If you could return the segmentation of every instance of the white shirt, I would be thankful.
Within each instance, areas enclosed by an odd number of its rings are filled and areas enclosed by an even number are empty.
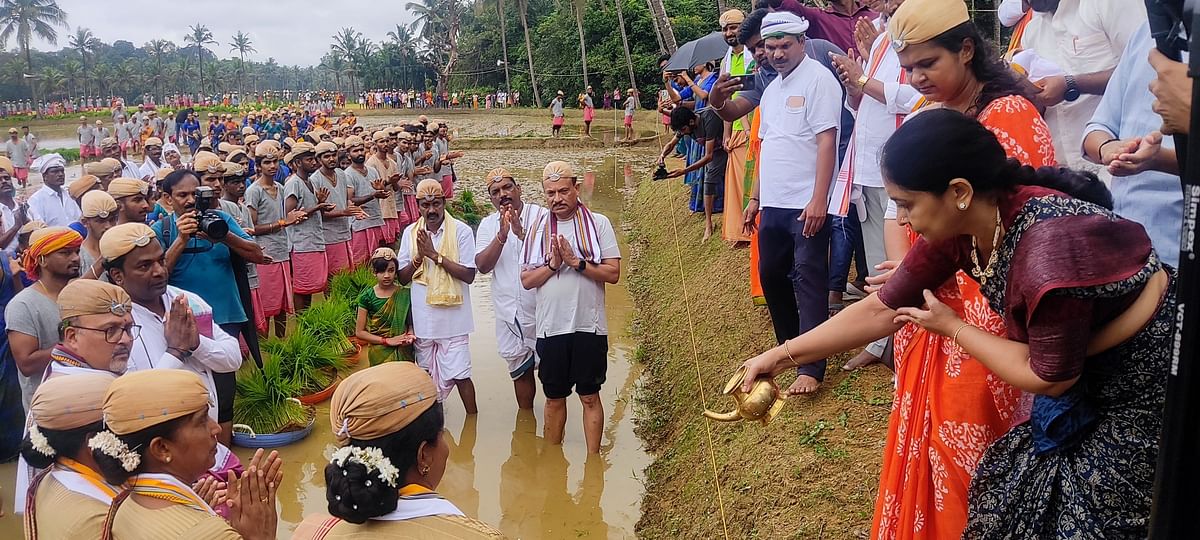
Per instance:
[[[132,344],[126,372],[131,372],[152,369],[184,369],[197,374],[204,380],[210,396],[209,415],[215,420],[217,416],[217,396],[212,372],[228,373],[235,371],[241,367],[242,357],[238,341],[226,333],[212,321],[212,308],[198,295],[169,285],[161,300],[169,313],[171,303],[179,294],[186,294],[193,312],[197,314],[197,323],[200,333],[200,345],[187,360],[181,360],[167,351],[165,332],[165,320],[145,307],[134,302],[132,312],[134,323],[142,326],[139,338]]]
[[[170,166],[164,160],[160,166],[155,166],[149,157],[146,157],[138,172],[138,176],[134,177],[140,179],[147,176],[153,178],[159,169]]]
[[[885,143],[898,127],[897,117],[907,115],[915,107],[921,96],[910,84],[898,82],[902,71],[898,58],[885,31],[877,37],[866,60],[865,70],[869,71],[878,54],[882,54],[877,69],[871,77],[883,84],[885,101],[881,103],[871,96],[863,94],[857,111],[852,140],[852,159],[847,159],[842,165],[843,169],[850,168],[854,185],[868,187],[883,187],[879,155]]]
[[[120,159],[122,166],[121,176],[136,179],[142,179],[143,174],[139,166],[128,160]]]
[[[817,135],[827,129],[839,129],[843,98],[841,85],[828,70],[817,61],[807,56],[786,78],[781,74],[769,84],[762,94],[759,108],[761,116],[760,130],[761,148],[759,166],[761,207],[788,209],[804,209],[811,201],[817,181],[831,184],[833,173],[827,178],[816,179]],[[836,132],[832,149],[836,153]]]
[[[536,289],[536,337],[548,337],[579,332],[585,332],[603,335],[608,335],[605,305],[605,284],[594,280],[571,268],[560,268],[559,272]],[[600,260],[621,258],[614,230],[608,218],[602,214],[591,212],[595,222],[597,239],[600,245]],[[572,220],[560,221],[556,232],[565,237],[578,257],[576,230]],[[552,215],[547,219],[558,219]]]
[[[1125,0],[1062,0],[1054,13],[1034,13],[1024,32],[1021,45],[1060,67],[1068,74],[1085,74],[1111,69],[1118,63],[1130,38],[1147,20],[1144,3]],[[1101,95],[1081,95],[1076,101],[1061,103],[1046,110],[1044,117],[1051,131],[1058,162],[1076,169],[1097,170],[1097,166],[1085,161],[1080,154],[1085,125],[1089,122],[1099,103]],[[1142,57],[1133,61],[1147,61]]]
[[[29,209],[28,215],[31,220],[41,220],[49,226],[66,226],[80,219],[81,209],[69,195],[65,186],[57,193],[48,186],[43,185],[28,201]]]
[[[4,231],[7,231],[16,225],[14,210],[4,204],[0,203],[0,219]],[[14,254],[18,243],[18,235],[14,235],[12,240],[7,246],[0,246],[0,250],[6,251],[10,256]]]
[[[1025,12],[1022,0],[1003,0],[997,10],[997,15],[1001,23],[1006,27],[1012,27],[1018,23],[1024,16]]]
[[[474,331],[469,284],[460,282],[463,300],[461,304],[454,306],[432,306],[427,303],[425,285],[413,281],[412,286],[411,304],[414,334],[417,338],[428,339],[441,339],[467,335]],[[475,268],[474,257],[475,253],[474,238],[471,227],[447,214],[444,219],[456,219],[457,244],[458,255],[454,261],[468,268]],[[403,268],[413,261],[413,234],[416,222],[405,228],[397,256],[397,267]],[[435,248],[440,245],[445,229],[444,225],[431,235],[432,242]]]
[[[523,288],[520,278],[523,243],[511,229],[494,268],[491,286],[491,295],[497,320],[510,322],[517,320],[523,323],[533,322],[536,305],[536,292]],[[476,254],[484,252],[498,235],[500,228],[500,213],[493,213],[482,220],[477,231]],[[539,215],[547,211],[543,208],[532,203],[523,203],[519,222],[528,230]]]

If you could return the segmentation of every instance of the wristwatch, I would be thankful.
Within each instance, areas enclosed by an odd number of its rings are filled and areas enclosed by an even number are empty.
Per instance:
[[[176,347],[168,347],[168,352],[172,352],[182,361],[186,360],[192,356],[194,351]]]
[[[578,264],[575,268],[577,271],[582,273],[585,270],[587,262],[585,259],[580,259],[580,260]]]
[[[869,81],[871,79],[864,74],[858,78],[856,82],[858,87],[861,89],[865,88],[865,86]]]
[[[439,266],[441,266],[443,261],[443,256],[439,252],[436,259],[435,260],[435,264]]]
[[[1064,93],[1064,100],[1068,102],[1074,102],[1081,96],[1081,92],[1078,87],[1075,79],[1073,75],[1066,75],[1065,78],[1067,88]]]

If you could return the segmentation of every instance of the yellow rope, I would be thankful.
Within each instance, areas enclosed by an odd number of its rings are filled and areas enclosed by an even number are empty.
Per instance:
[[[667,211],[672,217],[672,228],[676,250],[676,255],[685,307],[688,331],[693,352],[693,360],[702,410],[706,405],[706,394],[699,364],[699,358],[698,347],[694,329],[690,299],[685,281],[685,276],[682,258],[682,248],[679,237],[676,212],[670,208],[673,201],[673,197],[663,197],[667,202]],[[720,478],[713,448],[713,438],[710,419],[702,416],[704,422],[707,441],[707,448],[714,481],[722,527],[725,540],[729,540],[728,524],[721,492]]]

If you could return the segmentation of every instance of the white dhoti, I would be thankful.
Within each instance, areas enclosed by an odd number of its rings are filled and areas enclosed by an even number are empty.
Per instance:
[[[506,361],[510,377],[515,381],[531,369],[536,368],[538,361],[536,353],[536,320],[522,322],[515,318],[510,321],[496,320],[495,329],[499,356]]]
[[[468,334],[454,337],[437,339],[417,338],[414,344],[416,358],[418,365],[428,372],[438,388],[438,401],[444,401],[455,385],[455,380],[468,379],[471,375],[471,364]]]

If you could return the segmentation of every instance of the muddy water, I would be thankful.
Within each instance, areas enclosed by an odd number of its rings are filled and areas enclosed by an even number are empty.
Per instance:
[[[621,224],[621,193],[635,168],[606,151],[573,152],[571,158],[584,174],[584,195],[589,206],[612,219],[625,260],[621,283],[607,288],[607,308],[610,332],[607,383],[601,392],[606,414],[602,454],[588,457],[581,426],[581,407],[577,399],[569,399],[566,437],[563,446],[546,444],[541,437],[544,399],[539,395],[533,412],[518,412],[504,361],[495,354],[494,320],[490,298],[490,276],[479,276],[471,287],[476,330],[471,336],[474,379],[480,413],[467,418],[455,393],[446,402],[446,427],[451,449],[445,476],[438,490],[468,514],[497,527],[512,538],[530,539],[587,538],[633,538],[643,490],[641,476],[650,459],[633,431],[633,397],[640,373],[631,361],[636,345],[629,333],[633,306],[627,290],[628,250]],[[280,538],[286,538],[304,516],[325,509],[323,467],[334,448],[326,404],[320,405],[314,432],[302,442],[279,449],[285,461],[285,481],[280,490]],[[542,164],[565,157],[544,152],[498,150],[468,154],[457,167],[461,185],[482,193],[474,179],[496,165],[506,165],[523,182],[528,200],[541,201],[537,188]],[[12,514],[11,490],[14,466],[0,465],[0,476],[6,517],[0,518],[0,538],[19,538],[20,520]],[[634,151],[639,175],[651,158],[643,151]],[[252,452],[236,449],[244,461]]]

